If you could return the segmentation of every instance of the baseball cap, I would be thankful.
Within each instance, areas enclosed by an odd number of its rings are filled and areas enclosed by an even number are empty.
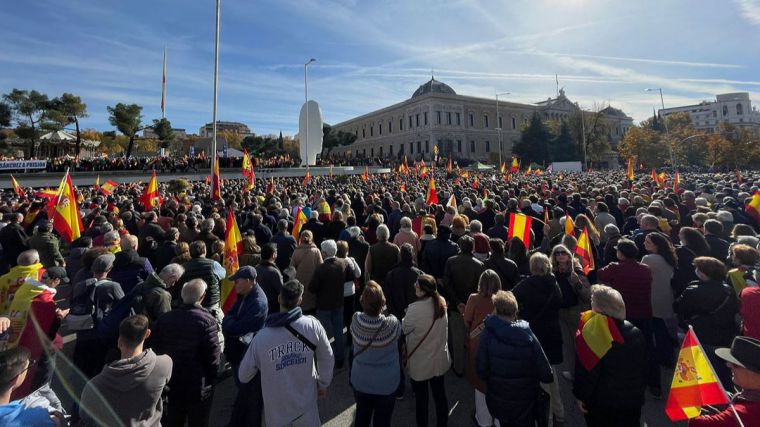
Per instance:
[[[246,279],[255,280],[257,276],[257,271],[251,266],[244,266],[240,268],[239,267],[238,271],[228,278],[229,280],[234,281],[238,279]]]
[[[110,271],[113,267],[113,265],[115,258],[113,254],[108,253],[98,256],[92,264],[91,271],[95,273],[102,273]]]
[[[50,279],[61,279],[61,282],[65,283],[69,283],[69,279],[66,271],[63,267],[56,266],[52,266],[47,268],[43,274],[43,279],[47,278]]]

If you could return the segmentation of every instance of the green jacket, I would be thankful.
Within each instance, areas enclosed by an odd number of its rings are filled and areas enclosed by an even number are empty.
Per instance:
[[[50,232],[38,232],[29,239],[28,244],[30,248],[38,251],[40,257],[40,261],[46,269],[47,268],[53,266],[63,266],[64,262],[64,258],[61,253],[59,238]]]

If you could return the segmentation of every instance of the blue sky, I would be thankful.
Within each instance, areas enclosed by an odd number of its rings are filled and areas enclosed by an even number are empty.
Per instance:
[[[434,71],[436,79],[450,84],[458,93],[492,98],[496,92],[512,92],[505,99],[523,102],[537,102],[555,94],[555,72],[569,97],[587,108],[606,103],[621,108],[637,120],[645,119],[660,102],[659,97],[643,90],[648,87],[662,87],[667,107],[695,103],[723,92],[749,91],[754,102],[760,103],[760,0],[691,1],[513,0],[222,0],[219,94],[219,119],[245,122],[257,134],[297,133],[297,115],[303,100],[303,63],[313,56],[318,61],[309,67],[309,96],[320,103],[324,120],[332,124],[407,99]],[[68,91],[83,97],[91,116],[83,120],[83,127],[109,130],[106,107],[121,102],[143,105],[145,123],[160,116],[162,48],[168,48],[167,116],[175,126],[194,132],[211,119],[213,62],[214,0],[86,0],[32,0],[6,3],[0,10],[0,90],[3,94],[14,88],[41,90],[52,97]]]

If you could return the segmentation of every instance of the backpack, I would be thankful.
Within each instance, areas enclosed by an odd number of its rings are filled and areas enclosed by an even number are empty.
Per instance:
[[[144,310],[144,298],[142,284],[136,286],[126,295],[112,306],[110,311],[97,323],[97,333],[100,339],[109,344],[115,345],[118,339],[119,333],[119,326],[122,320],[135,314],[141,314]]]
[[[69,314],[65,318],[67,328],[72,331],[80,331],[93,329],[95,325],[96,307],[96,288],[100,280],[86,279],[84,286],[88,289],[85,293],[72,301]]]

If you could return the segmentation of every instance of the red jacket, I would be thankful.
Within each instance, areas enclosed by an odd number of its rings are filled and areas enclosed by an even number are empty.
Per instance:
[[[757,309],[760,307],[760,287],[749,287],[744,289],[743,289],[740,295],[740,313],[743,320],[743,335],[751,337],[756,339],[760,339],[760,310]]]
[[[620,262],[613,262],[597,271],[597,277],[598,281],[608,284],[621,293],[626,307],[626,320],[652,319],[651,294],[652,274],[649,267],[632,259]]]
[[[734,406],[745,427],[760,427],[760,392],[756,391],[745,391],[733,399]],[[691,420],[688,425],[702,427],[735,427],[739,425],[731,408],[728,408],[717,414],[708,416],[701,416]]]

